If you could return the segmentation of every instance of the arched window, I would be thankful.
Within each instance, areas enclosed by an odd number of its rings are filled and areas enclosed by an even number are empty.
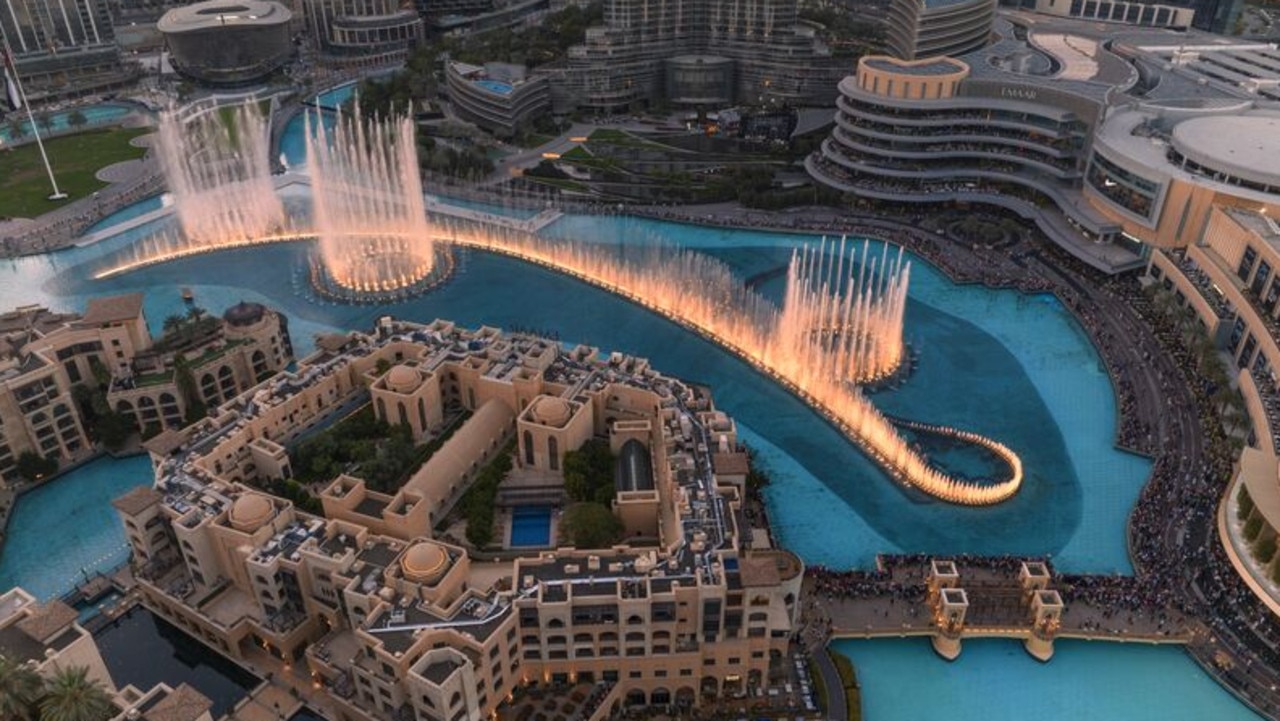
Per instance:
[[[524,455],[526,465],[533,465],[534,461],[534,447],[533,436],[531,431],[526,430],[523,435],[524,445]]]
[[[426,431],[428,425],[425,410],[425,403],[424,399],[420,397],[417,403],[418,412],[420,424],[424,432]]]
[[[383,398],[379,397],[377,400],[377,416],[381,419],[385,421],[386,419],[386,411],[385,402]]]
[[[409,424],[406,408],[403,403],[397,403],[398,408],[399,424],[408,428]]]
[[[548,443],[549,466],[552,471],[559,470],[560,465],[558,455],[558,440],[553,436],[548,436]]]

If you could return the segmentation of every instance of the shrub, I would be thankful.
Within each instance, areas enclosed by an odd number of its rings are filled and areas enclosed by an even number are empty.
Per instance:
[[[1262,529],[1262,520],[1259,516],[1254,516],[1247,521],[1244,527],[1244,535],[1247,540],[1251,542],[1257,539]]]

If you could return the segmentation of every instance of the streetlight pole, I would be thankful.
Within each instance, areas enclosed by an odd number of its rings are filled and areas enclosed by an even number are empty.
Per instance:
[[[4,33],[3,26],[0,24],[0,40],[3,44],[3,58],[6,71],[11,72],[18,94],[20,102],[25,109],[40,153],[53,190],[52,194],[48,196],[49,200],[64,200],[69,196],[60,190],[57,184],[30,105],[26,98],[7,37]]]

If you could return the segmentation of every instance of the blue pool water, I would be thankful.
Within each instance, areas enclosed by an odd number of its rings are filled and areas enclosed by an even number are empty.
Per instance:
[[[513,509],[511,515],[510,546],[515,547],[545,547],[550,545],[550,537],[552,509],[548,506],[521,506]]]
[[[96,634],[96,639],[100,652],[117,687],[131,684],[144,691],[163,681],[173,687],[186,682],[213,701],[212,718],[220,718],[246,696],[259,680],[238,666],[209,650],[181,630],[141,607],[137,607]]]
[[[152,483],[153,477],[149,460],[145,455],[121,460],[102,459],[97,460],[21,496],[9,525],[0,561],[0,590],[20,585],[40,599],[46,600],[63,594],[84,578],[84,574],[118,565],[127,559],[127,548],[122,527],[110,501],[136,486]]]
[[[1256,721],[1260,718],[1204,674],[1176,647],[1058,640],[1053,658],[1045,665],[1031,658],[1018,642],[993,639],[964,641],[960,659],[949,663],[936,656],[927,638],[837,642],[835,648],[853,660],[862,690],[864,721],[935,721],[941,718],[989,721],[1067,721],[1071,719],[1095,719],[1111,721]]]
[[[138,108],[119,104],[103,104],[79,108],[78,109],[85,117],[86,121],[85,128],[111,123],[118,121]],[[71,128],[69,117],[76,109],[70,109],[52,114],[52,132],[60,132]],[[14,139],[8,127],[1,127],[0,132],[0,141],[7,143]],[[25,119],[22,123],[23,133],[19,140],[31,137],[31,122]],[[46,131],[41,127],[42,137]]]
[[[513,90],[513,86],[507,83],[491,80],[484,79],[474,81],[476,85],[492,92],[504,95],[510,94]]]

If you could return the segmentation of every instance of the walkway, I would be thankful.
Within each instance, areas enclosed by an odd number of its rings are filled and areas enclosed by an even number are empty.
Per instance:
[[[828,649],[824,646],[811,650],[811,655],[822,676],[826,696],[825,705],[825,718],[829,721],[848,721],[848,707],[843,682],[835,666]]]

